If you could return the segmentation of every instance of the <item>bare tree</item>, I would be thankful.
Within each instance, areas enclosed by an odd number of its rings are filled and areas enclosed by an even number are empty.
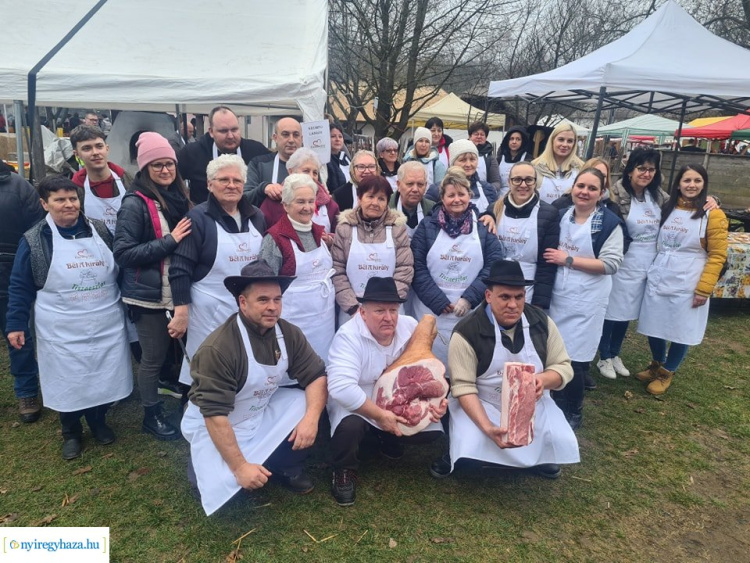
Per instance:
[[[344,112],[351,124],[358,115],[374,127],[376,137],[392,136],[398,139],[408,126],[410,117],[429,102],[445,84],[474,62],[487,59],[488,53],[493,53],[504,36],[498,23],[502,21],[517,0],[330,0],[329,39],[329,77],[331,84],[331,104]],[[368,103],[375,103],[374,116],[364,110]]]

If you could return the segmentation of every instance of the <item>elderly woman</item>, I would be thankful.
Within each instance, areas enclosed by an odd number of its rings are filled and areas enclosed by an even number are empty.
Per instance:
[[[424,167],[427,174],[428,185],[439,184],[444,177],[447,166],[440,161],[437,149],[431,146],[431,141],[432,137],[429,129],[422,127],[418,127],[415,131],[413,142],[413,146],[404,156],[403,162],[412,161],[416,161],[421,163]]]
[[[387,206],[393,190],[382,176],[372,176],[363,180],[357,187],[357,208],[342,212],[331,252],[335,272],[332,279],[336,293],[336,300],[340,309],[339,325],[347,321],[359,308],[358,298],[362,297],[367,281],[373,276],[394,277],[400,298],[406,299],[413,276],[413,257],[403,214]]]
[[[583,163],[575,153],[576,137],[576,132],[571,124],[563,123],[554,128],[541,155],[532,162],[542,176],[542,183],[538,189],[540,199],[548,203],[552,203],[566,192],[573,184],[575,178]]]
[[[446,170],[449,166],[450,158],[450,151],[449,147],[453,143],[453,139],[449,136],[444,134],[444,123],[441,118],[435,116],[427,120],[424,127],[430,131],[431,139],[431,143],[438,153],[438,158]],[[435,180],[435,183],[439,183],[441,180]]]
[[[491,209],[498,198],[496,190],[491,184],[481,181],[477,172],[479,161],[478,151],[474,143],[468,140],[460,140],[450,144],[451,165],[461,168],[470,183],[471,202],[478,210],[481,215]],[[440,201],[438,186],[432,185],[425,196],[434,201]]]
[[[525,129],[521,127],[511,127],[503,137],[498,153],[497,159],[501,184],[499,191],[501,196],[505,195],[510,188],[509,179],[510,170],[515,163],[531,160],[531,155],[527,150],[529,143],[529,139]]]
[[[479,158],[478,162],[477,173],[480,181],[490,183],[495,189],[499,194],[501,190],[501,181],[498,163],[494,157],[494,147],[487,139],[489,132],[489,128],[486,123],[480,122],[476,122],[468,127],[469,140],[473,142],[477,149]]]
[[[307,174],[292,174],[285,179],[282,194],[282,203],[286,212],[265,235],[261,249],[261,256],[271,267],[276,275],[297,276],[283,295],[282,317],[301,329],[317,354],[326,361],[335,330],[335,296],[331,279],[333,264],[329,247],[333,238],[322,226],[314,222],[316,207],[316,193],[321,187]]]
[[[526,302],[549,310],[552,291],[558,266],[548,263],[544,258],[544,253],[547,248],[556,248],[559,243],[560,227],[558,210],[548,203],[541,201],[535,189],[537,181],[536,169],[529,163],[521,161],[513,165],[509,173],[510,190],[504,198],[495,203],[493,210],[496,222],[495,227],[506,260],[513,260],[520,263],[525,278],[536,282],[526,287]]]
[[[481,279],[488,276],[491,263],[503,257],[499,240],[477,221],[479,210],[471,201],[471,190],[469,181],[460,167],[450,167],[440,187],[440,201],[418,226],[411,243],[414,259],[414,275],[413,288],[416,295],[413,306],[415,319],[420,319],[425,314],[437,315],[437,325],[440,336],[433,344],[433,351],[442,362],[447,364],[447,345],[453,326],[469,311],[481,303],[484,298],[485,286]]]
[[[334,233],[339,212],[338,204],[333,200],[328,190],[320,181],[320,170],[322,166],[315,152],[309,148],[301,147],[294,152],[287,162],[287,171],[291,174],[299,173],[309,175],[318,186],[316,197],[315,213],[313,215],[313,222],[322,226],[327,233]],[[266,225],[270,229],[279,219],[288,214],[282,201],[266,198],[260,207],[266,221]]]
[[[184,359],[179,381],[187,386],[192,384],[189,365],[190,360],[208,335],[221,325],[236,309],[236,302],[224,288],[223,281],[225,277],[238,274],[243,265],[258,258],[266,226],[264,217],[242,192],[247,174],[247,167],[240,155],[224,154],[209,162],[206,171],[208,183],[208,199],[188,212],[187,217],[192,223],[192,235],[182,240],[172,256],[169,272],[169,280],[174,305],[173,336],[180,339],[187,332],[186,352],[189,357]]]
[[[81,415],[85,418],[96,441],[104,445],[115,441],[115,433],[106,425],[105,417],[109,404],[128,396],[132,389],[132,377],[124,315],[117,283],[118,270],[111,251],[112,236],[103,222],[87,218],[81,213],[77,185],[63,176],[48,176],[39,183],[38,191],[47,216],[24,234],[20,241],[10,277],[7,323],[7,341],[15,350],[23,348],[33,307],[39,372],[44,405],[59,412],[63,438],[62,457],[67,460],[80,457],[82,449]]]
[[[372,176],[379,176],[380,172],[376,157],[372,151],[360,150],[353,155],[350,168],[351,172],[351,180],[344,185],[333,192],[333,198],[338,205],[340,211],[354,208],[357,206],[358,194],[358,185],[365,179]]]
[[[689,348],[702,342],[708,318],[709,299],[718,280],[727,255],[727,236],[728,224],[725,214],[719,209],[706,210],[708,183],[708,176],[704,166],[690,163],[680,169],[672,186],[670,197],[661,209],[660,229],[657,240],[657,254],[647,273],[647,283],[639,317],[638,332],[647,335],[652,356],[650,367],[635,376],[641,381],[648,382],[647,391],[653,395],[661,395],[668,389]],[[671,342],[667,351],[667,341]]]
[[[381,175],[387,179],[393,190],[397,189],[397,176],[399,167],[398,156],[399,146],[397,141],[387,137],[380,140],[376,146],[376,152],[378,156],[378,161],[381,171]]]
[[[597,349],[612,284],[612,276],[622,263],[624,238],[621,220],[600,203],[605,187],[604,175],[594,168],[581,171],[575,179],[572,191],[573,206],[560,212],[560,240],[557,248],[547,248],[544,253],[545,261],[558,267],[549,314],[560,330],[574,370],[573,380],[555,398],[574,431],[582,424],[584,380]]]
[[[173,319],[169,321],[165,313],[174,309],[169,276],[171,257],[180,242],[191,234],[191,220],[185,216],[190,206],[185,185],[177,169],[175,152],[164,137],[151,131],[141,134],[136,144],[139,171],[129,192],[124,196],[118,215],[114,240],[114,258],[124,272],[121,284],[122,301],[128,305],[129,313],[135,324],[142,350],[142,355],[138,376],[138,384],[145,413],[142,429],[161,440],[173,440],[179,438],[179,431],[164,418],[158,398],[158,377],[167,354],[171,338],[178,336],[180,322]]]
[[[351,160],[346,150],[343,131],[340,125],[333,123],[330,126],[331,158],[327,165],[327,186],[330,194],[350,181],[350,166]]]

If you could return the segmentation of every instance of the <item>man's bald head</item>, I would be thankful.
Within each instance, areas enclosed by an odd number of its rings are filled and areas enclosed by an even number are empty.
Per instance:
[[[276,124],[273,139],[276,145],[280,160],[287,161],[296,150],[302,146],[302,132],[300,123],[294,118],[290,117],[286,117],[279,120]]]

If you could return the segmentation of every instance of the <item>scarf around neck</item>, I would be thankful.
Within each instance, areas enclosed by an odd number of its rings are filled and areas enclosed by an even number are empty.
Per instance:
[[[437,209],[437,219],[440,226],[450,238],[456,238],[460,235],[468,234],[472,232],[473,224],[473,212],[479,213],[475,205],[470,203],[467,209],[463,212],[461,216],[456,218],[446,211],[444,205],[440,204]]]

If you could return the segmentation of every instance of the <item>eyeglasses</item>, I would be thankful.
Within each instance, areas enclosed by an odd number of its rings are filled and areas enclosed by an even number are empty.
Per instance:
[[[360,164],[356,164],[358,165],[354,165],[354,169],[358,171],[358,172],[371,171],[376,171],[377,168],[375,164],[366,165]]]
[[[170,160],[170,161],[163,163],[150,163],[149,166],[153,171],[158,172],[162,171],[164,169],[170,171],[174,170],[175,166],[175,162]]]
[[[385,149],[381,152],[388,153],[397,153],[398,151],[398,149],[396,148],[393,148],[389,149]]]
[[[643,174],[653,174],[656,172],[656,168],[652,167],[638,166],[635,169],[638,173]]]
[[[215,178],[211,181],[216,183],[222,187],[227,187],[231,185],[234,186],[244,186],[244,182],[240,179],[223,177],[221,178]]]
[[[528,186],[534,186],[536,182],[536,177],[510,177],[510,183],[515,186],[520,186],[523,182]]]

